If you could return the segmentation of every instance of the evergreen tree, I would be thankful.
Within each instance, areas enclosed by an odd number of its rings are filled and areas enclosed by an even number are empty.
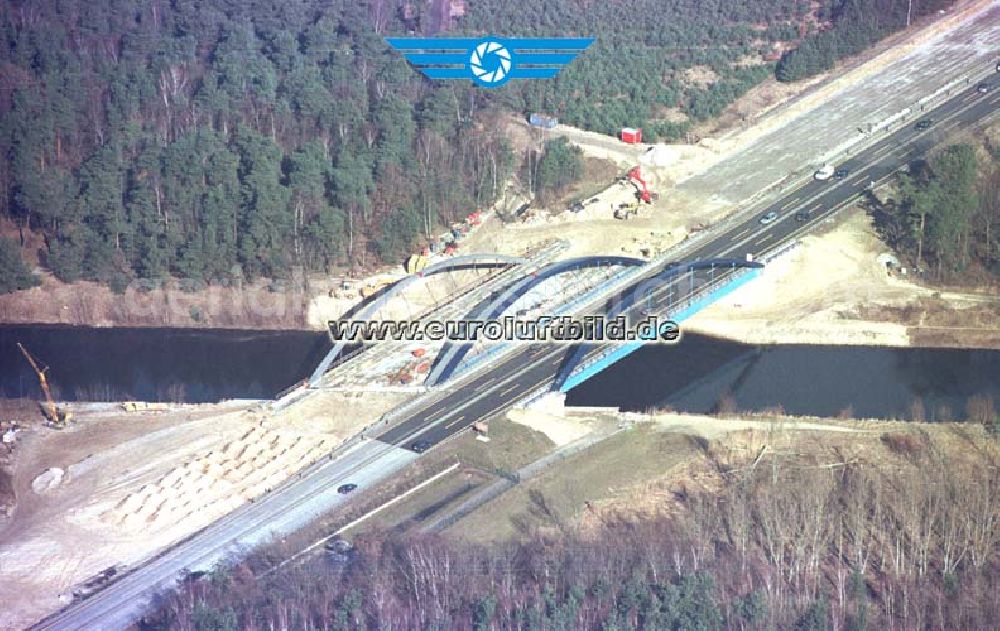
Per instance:
[[[5,237],[0,237],[0,294],[7,293],[32,287],[38,284],[37,280],[31,273],[21,256],[17,244],[12,240]]]

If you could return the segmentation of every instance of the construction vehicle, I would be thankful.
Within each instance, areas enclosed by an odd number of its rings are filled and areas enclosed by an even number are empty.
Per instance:
[[[20,350],[35,372],[39,380],[40,386],[45,397],[45,402],[41,406],[42,412],[46,419],[46,424],[52,428],[61,429],[65,427],[72,417],[71,413],[57,406],[51,393],[46,374],[49,367],[39,368],[38,364],[32,356],[22,344],[18,341],[17,345]]]
[[[409,257],[404,264],[405,271],[409,274],[416,274],[422,272],[425,267],[426,269],[428,262],[428,256],[415,254]]]
[[[382,278],[384,279],[372,280],[360,288],[360,293],[362,298],[366,299],[375,295],[384,288],[394,282],[394,279],[390,279]]]
[[[650,205],[658,196],[650,190],[645,180],[642,175],[641,168],[637,165],[630,170],[626,176],[627,181],[631,182],[637,189],[637,199],[642,202]]]
[[[638,202],[626,202],[621,204],[615,209],[614,214],[615,219],[626,220],[633,216],[637,216],[639,207]]]

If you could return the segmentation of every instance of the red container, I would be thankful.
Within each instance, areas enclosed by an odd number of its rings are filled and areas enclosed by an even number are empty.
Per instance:
[[[626,143],[635,144],[642,142],[642,130],[638,128],[622,128],[621,133],[621,140]]]

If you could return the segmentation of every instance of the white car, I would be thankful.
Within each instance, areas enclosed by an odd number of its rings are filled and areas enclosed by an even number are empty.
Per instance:
[[[834,176],[836,170],[834,166],[829,164],[822,167],[822,168],[814,172],[814,179],[822,181],[827,180]]]
[[[778,218],[778,213],[771,211],[762,216],[759,221],[760,224],[765,225],[769,224],[773,222]]]

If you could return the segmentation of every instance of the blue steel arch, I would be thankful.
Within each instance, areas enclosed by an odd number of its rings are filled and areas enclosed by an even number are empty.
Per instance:
[[[496,253],[462,255],[446,259],[433,264],[419,272],[404,277],[379,293],[371,300],[352,313],[352,318],[356,320],[368,320],[373,316],[394,297],[411,285],[428,276],[470,267],[488,266],[493,267],[503,267],[522,264],[527,260],[523,257],[505,255]],[[347,345],[344,341],[332,340],[333,346],[314,371],[309,380],[310,386],[314,387]]]
[[[604,317],[610,320],[634,307],[639,301],[645,299],[654,288],[685,273],[706,269],[728,268],[732,270],[739,268],[764,268],[762,263],[730,258],[717,258],[681,263],[670,263],[657,274],[647,278],[633,286],[630,292],[612,306]],[[594,348],[594,344],[583,343],[576,346],[573,353],[562,365],[553,385],[553,390],[560,390],[588,353]],[[641,346],[642,342],[637,342],[633,347],[629,346],[623,356]]]
[[[646,264],[645,260],[633,257],[598,255],[568,259],[552,263],[512,284],[500,296],[483,301],[468,315],[466,319],[483,321],[497,318],[519,298],[532,288],[550,278],[572,270],[602,266],[638,266]],[[446,342],[436,360],[426,379],[426,385],[436,385],[450,378],[474,344],[468,342],[456,343]]]

